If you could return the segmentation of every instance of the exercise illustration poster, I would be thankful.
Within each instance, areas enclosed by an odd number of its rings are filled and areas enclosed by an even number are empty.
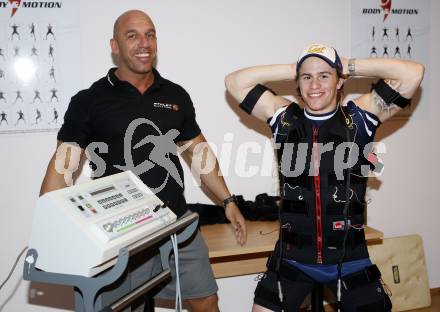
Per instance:
[[[352,0],[351,5],[351,55],[354,57],[375,57],[394,58],[412,60],[424,64],[427,70],[429,67],[429,45],[430,23],[430,0]],[[422,93],[419,101],[422,102],[423,98],[428,98],[426,73],[424,83],[422,83]],[[415,107],[411,104],[402,115],[409,115]],[[421,105],[418,111],[427,113],[428,105]]]
[[[0,56],[0,133],[48,131],[58,129],[61,125],[70,98],[79,87],[80,76],[79,71],[79,10],[77,1],[40,1],[0,0]]]

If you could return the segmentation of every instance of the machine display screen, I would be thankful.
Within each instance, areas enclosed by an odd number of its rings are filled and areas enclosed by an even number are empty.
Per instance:
[[[111,190],[115,190],[115,187],[114,186],[111,186],[98,190],[95,191],[90,193],[90,195],[95,196],[106,192]]]

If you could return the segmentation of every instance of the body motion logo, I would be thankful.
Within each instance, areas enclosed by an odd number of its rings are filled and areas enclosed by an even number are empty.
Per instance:
[[[29,8],[39,8],[60,9],[62,6],[62,2],[56,1],[31,1],[13,0],[9,0],[7,1],[0,1],[0,9],[12,8],[11,9],[11,13],[10,17],[12,18],[17,12],[20,8],[28,9]]]
[[[371,15],[383,14],[383,23],[390,15],[394,14],[399,15],[418,15],[419,13],[419,9],[417,8],[398,8],[392,7],[392,0],[380,0],[379,3],[379,7],[373,8],[363,8],[362,10],[362,14]]]

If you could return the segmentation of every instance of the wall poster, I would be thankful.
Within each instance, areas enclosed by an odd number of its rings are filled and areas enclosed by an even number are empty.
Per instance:
[[[415,96],[420,98],[415,101],[422,102],[422,98],[426,99],[421,107],[417,109],[417,113],[422,113],[427,116],[428,108],[427,71],[429,68],[429,45],[430,23],[430,0],[352,0],[351,5],[351,55],[354,57],[374,57],[395,58],[413,60],[425,65],[425,77],[422,83],[422,93]],[[399,114],[401,116],[409,116],[416,107],[412,104]]]
[[[71,96],[79,89],[80,76],[79,69],[80,59],[79,36],[79,1],[69,1],[65,0],[47,1],[0,0],[0,67],[0,133],[30,132],[55,130],[60,127]]]

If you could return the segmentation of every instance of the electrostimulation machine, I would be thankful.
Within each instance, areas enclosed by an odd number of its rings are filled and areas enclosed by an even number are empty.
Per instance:
[[[135,175],[129,171],[124,172],[47,193],[39,198],[34,214],[29,248],[35,249],[38,253],[37,268],[49,272],[86,276],[91,277],[114,265],[120,249],[136,242],[176,221],[176,215]]]

